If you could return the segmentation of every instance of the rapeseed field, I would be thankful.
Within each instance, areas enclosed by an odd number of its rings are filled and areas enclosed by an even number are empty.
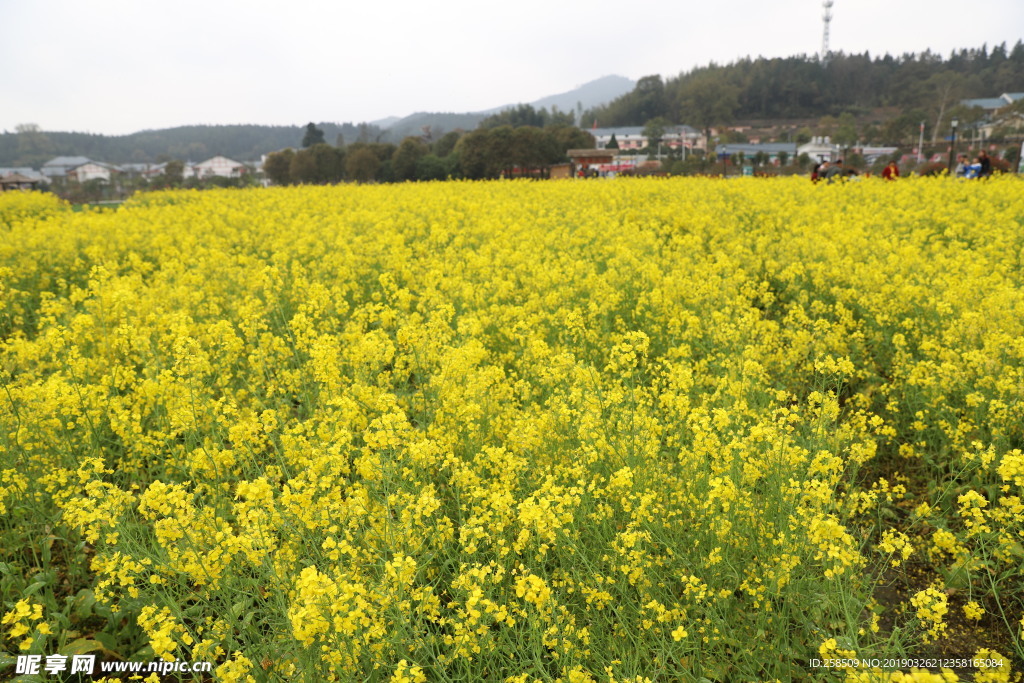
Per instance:
[[[816,186],[800,178],[451,183],[256,189],[142,194],[115,211],[75,211],[46,195],[0,195],[0,552],[1,676],[14,676],[17,657],[91,654],[105,661],[206,661],[216,681],[598,681],[1018,681],[1024,653],[1024,182],[1007,176],[979,182],[916,178]],[[181,673],[144,680],[193,680]]]

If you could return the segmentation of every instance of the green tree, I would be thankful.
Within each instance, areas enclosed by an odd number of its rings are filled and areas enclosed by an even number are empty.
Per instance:
[[[940,131],[949,131],[948,126],[943,125],[947,110],[952,107],[963,98],[965,89],[965,78],[960,74],[950,71],[945,71],[935,74],[926,81],[924,86],[929,94],[928,98],[936,108],[935,125],[933,129],[932,144],[939,142]]]
[[[301,145],[302,148],[307,148],[316,144],[325,143],[324,131],[316,127],[314,123],[311,122],[307,124]]]
[[[566,151],[570,149],[593,149],[596,144],[594,137],[588,132],[574,126],[557,126],[546,129],[551,135],[555,144],[555,147],[559,155],[558,161],[568,160],[565,156]]]
[[[397,182],[417,179],[417,164],[429,151],[429,146],[417,137],[407,137],[400,144],[391,158],[394,175]]]
[[[381,162],[378,156],[369,146],[362,145],[354,150],[350,149],[345,162],[347,177],[360,183],[365,183],[374,181],[381,166]]]
[[[666,112],[665,85],[660,75],[643,76],[637,83],[633,92],[636,96],[635,109],[635,115],[638,120],[646,121],[664,116]]]
[[[513,135],[515,129],[510,126],[500,126],[489,131],[487,153],[488,159],[486,177],[497,177],[503,173],[508,174],[514,164],[512,160]]]
[[[816,135],[824,137],[833,137],[839,124],[838,120],[835,116],[829,115],[821,116],[816,127]]]
[[[1015,144],[1006,149],[1002,157],[1007,161],[1010,166],[1011,170],[1017,169],[1020,161],[1020,145]]]
[[[839,117],[836,123],[833,136],[834,142],[842,147],[847,148],[851,146],[857,142],[858,136],[857,125],[855,117],[849,112],[844,112]]]
[[[438,157],[443,158],[449,156],[455,148],[458,141],[463,134],[458,131],[452,131],[445,134],[435,142],[432,147],[432,152]]]
[[[749,139],[747,135],[740,131],[732,130],[723,130],[719,136],[719,142],[724,144],[741,143],[748,143]]]
[[[492,129],[501,126],[509,126],[513,127],[526,126],[543,127],[546,111],[542,109],[538,111],[530,104],[520,104],[514,107],[508,108],[490,116],[481,121],[478,127],[484,129]]]
[[[576,123],[576,119],[575,115],[572,111],[568,112],[561,112],[557,106],[552,106],[550,113],[545,122],[544,127],[553,126],[574,126]]]
[[[27,124],[18,124],[15,128],[17,139],[17,157],[20,164],[35,167],[41,166],[47,161],[54,156],[55,148],[54,144],[50,137],[42,131],[39,125],[32,123]]]
[[[427,154],[418,160],[416,170],[416,178],[421,181],[444,180],[451,176],[455,176],[455,159],[454,155],[445,158],[441,158],[433,154]]]
[[[174,187],[180,186],[183,181],[184,175],[184,162],[180,160],[171,160],[166,163],[163,174],[169,186]]]
[[[468,133],[460,138],[454,151],[459,161],[459,166],[463,175],[467,178],[472,179],[492,178],[496,177],[506,162],[498,141],[494,140],[497,129],[490,130],[478,129]],[[504,127],[510,132],[510,128]]]
[[[290,173],[292,161],[295,155],[294,149],[288,148],[277,152],[273,152],[267,155],[263,165],[263,171],[267,178],[275,185],[289,185],[292,181]]]
[[[510,144],[510,155],[512,163],[525,173],[531,173],[535,171],[545,173],[550,164],[554,163],[562,157],[564,150],[560,151],[552,129],[541,129],[533,127],[521,127],[514,130]]]
[[[183,184],[184,163],[179,160],[172,160],[165,163],[162,171],[160,175],[153,179],[152,186],[156,188],[166,188],[179,187]]]
[[[657,150],[659,144],[664,137],[665,131],[669,124],[664,117],[659,116],[647,121],[643,130],[643,134],[647,141],[648,148],[652,150]]]
[[[314,158],[316,170],[316,182],[322,184],[338,183],[344,179],[345,167],[345,151],[337,147],[321,143],[313,146],[306,151],[310,152]]]
[[[677,120],[704,130],[706,139],[710,139],[710,128],[715,125],[728,123],[732,120],[739,105],[738,100],[741,88],[724,81],[712,72],[702,76],[690,79],[682,87],[678,88],[676,96],[676,108],[679,113]]]
[[[289,170],[290,182],[296,184],[317,184],[317,176],[316,161],[310,149],[303,149],[294,153],[291,159]]]
[[[481,121],[478,127],[487,129],[505,125],[514,127],[529,126],[540,128],[550,125],[575,125],[573,113],[564,113],[554,106],[550,111],[545,108],[535,109],[531,104],[520,104],[492,115]]]
[[[925,111],[917,109],[907,111],[888,121],[882,128],[883,142],[897,146],[908,144],[917,147],[919,137],[920,125],[927,122]]]
[[[620,147],[615,134],[613,133],[609,141],[606,146],[607,149],[620,149]]]

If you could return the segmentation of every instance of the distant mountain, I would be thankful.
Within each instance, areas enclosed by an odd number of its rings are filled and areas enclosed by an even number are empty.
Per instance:
[[[564,112],[577,110],[578,105],[585,111],[609,103],[617,98],[630,92],[635,88],[636,83],[625,77],[614,75],[609,75],[587,83],[565,93],[546,97],[531,103],[535,109],[544,108],[551,109],[555,107]]]
[[[611,75],[591,81],[564,93],[548,96],[528,103],[536,109],[557,107],[561,112],[576,112],[579,106],[584,111],[598,108],[634,90],[635,82],[623,76]],[[396,142],[410,135],[421,135],[425,126],[429,126],[431,134],[435,136],[457,129],[470,130],[476,127],[482,120],[488,116],[516,106],[516,104],[508,104],[479,112],[459,114],[419,112],[398,120],[389,126],[377,124],[387,132],[389,140]]]
[[[397,143],[406,137],[423,135],[429,128],[430,135],[435,138],[453,130],[472,130],[488,115],[483,113],[440,113],[418,112],[400,119],[384,130],[383,140]]]
[[[401,120],[401,117],[395,116],[390,116],[382,119],[377,120],[369,122],[369,125],[377,127],[381,129],[386,129],[392,126]]]
[[[305,124],[293,126],[236,125],[201,125],[142,131],[120,137],[79,133],[38,131],[30,134],[0,133],[0,167],[38,167],[55,156],[84,156],[109,163],[156,162],[171,159],[199,161],[219,154],[240,161],[258,160],[261,155],[287,147],[299,147],[305,131]],[[350,143],[362,140],[373,142],[399,142],[406,136],[424,134],[427,130],[434,138],[454,130],[473,130],[485,117],[516,105],[506,105],[481,112],[465,113],[416,113],[402,118],[390,117],[363,124],[317,123],[329,144]],[[634,82],[621,76],[606,76],[564,93],[543,98],[530,103],[535,109],[556,107],[563,112],[576,111],[579,104],[584,111],[602,106],[633,90]]]

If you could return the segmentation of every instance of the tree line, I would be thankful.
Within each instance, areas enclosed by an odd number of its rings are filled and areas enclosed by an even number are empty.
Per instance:
[[[632,92],[584,114],[584,120],[597,120],[602,127],[640,125],[659,117],[705,129],[739,120],[769,120],[838,117],[845,113],[857,118],[883,108],[892,111],[887,120],[901,119],[880,134],[895,143],[918,131],[919,122],[926,121],[932,137],[954,113],[969,116],[970,112],[956,111],[959,101],[968,98],[993,97],[1005,92],[1024,92],[1024,43],[1020,40],[1010,49],[1005,45],[955,51],[947,58],[930,51],[899,56],[837,53],[824,60],[804,55],[785,58],[746,58],[727,65],[709,64],[667,79],[655,74],[640,79]]]
[[[158,130],[149,130],[121,136],[111,136],[82,133],[41,131],[38,126],[24,125],[13,131],[0,133],[0,166],[24,166],[38,168],[55,156],[83,156],[113,164],[132,163],[158,163],[174,159],[198,162],[217,155],[222,155],[241,162],[256,160],[268,152],[296,144],[304,129],[296,126],[229,125],[187,126]],[[384,131],[371,124],[335,123],[319,123],[318,127],[329,141],[376,141],[382,137]]]
[[[273,184],[327,184],[345,181],[362,182],[392,182],[442,180],[449,178],[483,179],[517,175],[546,177],[552,165],[568,161],[566,153],[569,149],[594,147],[594,139],[590,134],[564,122],[553,123],[544,127],[506,124],[507,117],[496,116],[495,120],[469,132],[451,131],[435,139],[429,135],[407,137],[399,143],[364,142],[330,145],[308,129],[303,141],[307,146],[297,150],[290,148],[268,154],[263,166],[265,175]],[[525,104],[518,109],[523,120],[542,120],[551,114],[540,114]]]

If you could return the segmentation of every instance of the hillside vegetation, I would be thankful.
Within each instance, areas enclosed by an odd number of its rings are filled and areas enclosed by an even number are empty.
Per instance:
[[[959,50],[946,57],[930,52],[883,56],[834,54],[824,65],[817,57],[746,58],[727,65],[709,64],[673,77],[648,76],[640,80],[631,92],[582,114],[582,120],[605,126],[643,125],[656,118],[703,128],[745,119],[815,119],[846,114],[861,118],[873,112],[878,124],[873,141],[899,143],[916,137],[920,121],[926,121],[929,138],[954,113],[966,124],[979,115],[957,107],[962,98],[997,96],[1006,91],[1024,92],[1024,45],[1019,40],[1011,49],[1004,45]],[[54,155],[85,156],[112,163],[149,162],[173,159],[198,161],[219,154],[241,161],[256,160],[263,154],[300,144],[303,126],[236,125],[232,126],[188,126],[116,136],[63,132],[0,133],[0,166],[39,166]],[[371,124],[318,123],[329,144],[361,142],[398,144],[408,135],[438,138],[450,131],[474,129],[490,112],[414,115],[393,123],[388,131]],[[556,102],[545,99],[534,103],[537,110]],[[581,114],[572,110],[571,119]]]
[[[815,118],[845,114],[861,115],[885,107],[890,121],[898,121],[900,130],[910,128],[915,134],[922,119],[931,127],[944,116],[960,112],[968,121],[970,112],[955,111],[961,98],[994,97],[1006,91],[1024,91],[1024,43],[1018,41],[1011,50],[1004,45],[960,50],[945,58],[933,52],[875,57],[868,54],[833,54],[825,64],[815,57],[799,56],[769,59],[743,59],[728,65],[709,64],[667,79],[657,74],[640,79],[632,92],[586,114],[584,121],[596,119],[601,126],[642,125],[657,117],[702,128],[738,120]]]

